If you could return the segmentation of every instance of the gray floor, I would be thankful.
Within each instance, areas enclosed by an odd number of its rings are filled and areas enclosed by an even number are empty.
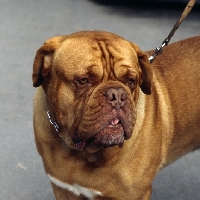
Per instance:
[[[45,40],[55,35],[67,34],[81,30],[92,30],[96,29],[110,31],[120,35],[131,41],[135,42],[144,50],[154,49],[155,47],[160,45],[163,40],[168,34],[173,25],[180,15],[183,10],[172,8],[158,9],[146,7],[145,8],[104,5],[91,0],[33,0],[29,1],[25,0],[0,0],[0,59],[1,63],[0,70],[0,164],[0,199],[5,200],[53,200],[54,198],[49,182],[44,172],[41,159],[37,153],[35,148],[32,124],[32,101],[35,89],[32,86],[31,77],[33,60],[36,51]],[[151,200],[195,200],[200,199],[200,153],[197,151],[184,157],[165,169],[157,175],[153,184],[154,191]],[[175,41],[192,36],[198,35],[200,28],[200,10],[195,10],[189,16],[183,23],[171,41]]]

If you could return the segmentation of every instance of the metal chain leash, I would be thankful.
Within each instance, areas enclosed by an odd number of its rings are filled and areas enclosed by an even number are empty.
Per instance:
[[[178,21],[175,23],[173,28],[167,37],[168,38],[165,38],[160,47],[156,47],[154,54],[149,57],[150,64],[153,63],[153,62],[157,56],[161,54],[163,50],[163,47],[167,46],[169,43],[172,37],[182,22],[187,16],[192,9],[194,5],[196,2],[196,0],[190,0],[186,6],[183,12],[182,13],[182,14]]]

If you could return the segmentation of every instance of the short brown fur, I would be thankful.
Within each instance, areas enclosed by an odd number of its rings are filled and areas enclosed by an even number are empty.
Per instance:
[[[164,167],[185,154],[200,147],[200,47],[200,36],[194,37],[168,45],[164,50],[163,54],[156,58],[151,66],[147,60],[151,52],[144,53],[135,45],[114,34],[97,31],[92,32],[81,32],[66,36],[55,37],[47,41],[38,51],[35,58],[33,69],[33,84],[37,88],[34,104],[34,129],[37,148],[43,160],[46,173],[63,182],[73,185],[74,183],[101,192],[102,196],[95,196],[93,200],[145,200],[150,199],[151,191],[151,185],[156,173]],[[104,148],[101,143],[94,143],[88,146],[83,143],[83,150],[77,150],[74,146],[74,138],[83,141],[88,141],[95,137],[94,130],[99,130],[109,118],[113,108],[105,98],[106,92],[111,88],[121,88],[126,95],[125,106],[119,109],[122,114],[123,128],[127,133],[122,149],[113,143],[110,147]],[[54,192],[57,200],[83,200],[87,198],[82,195],[78,197],[70,192],[60,188],[52,183]],[[57,122],[60,128],[58,134],[47,117],[46,111],[49,110],[53,120]],[[85,82],[84,78],[90,81],[86,84],[80,84],[80,80]]]

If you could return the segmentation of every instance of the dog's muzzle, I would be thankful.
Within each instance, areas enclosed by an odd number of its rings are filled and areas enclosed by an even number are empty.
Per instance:
[[[121,87],[116,88],[112,87],[108,88],[104,94],[105,107],[108,107],[108,110],[105,111],[106,115],[101,117],[100,121],[103,121],[100,130],[95,130],[95,126],[94,129],[95,135],[86,140],[73,140],[74,146],[75,149],[79,150],[83,150],[85,146],[89,146],[92,148],[104,148],[113,146],[117,145],[120,147],[122,147],[125,139],[129,139],[131,134],[126,131],[128,125],[127,121],[127,117],[125,113],[124,108],[126,104],[127,98],[127,94],[125,90]]]

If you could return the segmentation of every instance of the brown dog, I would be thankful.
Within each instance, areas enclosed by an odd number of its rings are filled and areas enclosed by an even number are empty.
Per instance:
[[[37,149],[42,157],[46,172],[51,181],[55,195],[57,200],[134,200],[149,199],[151,192],[151,184],[156,173],[165,166],[186,153],[198,148],[200,143],[200,37],[195,37],[171,44],[164,49],[164,53],[156,59],[152,65],[149,64],[148,55],[140,50],[137,46],[112,33],[96,31],[92,32],[81,32],[66,36],[55,37],[47,41],[37,52],[33,68],[33,86],[38,87],[34,103],[34,126]]]

